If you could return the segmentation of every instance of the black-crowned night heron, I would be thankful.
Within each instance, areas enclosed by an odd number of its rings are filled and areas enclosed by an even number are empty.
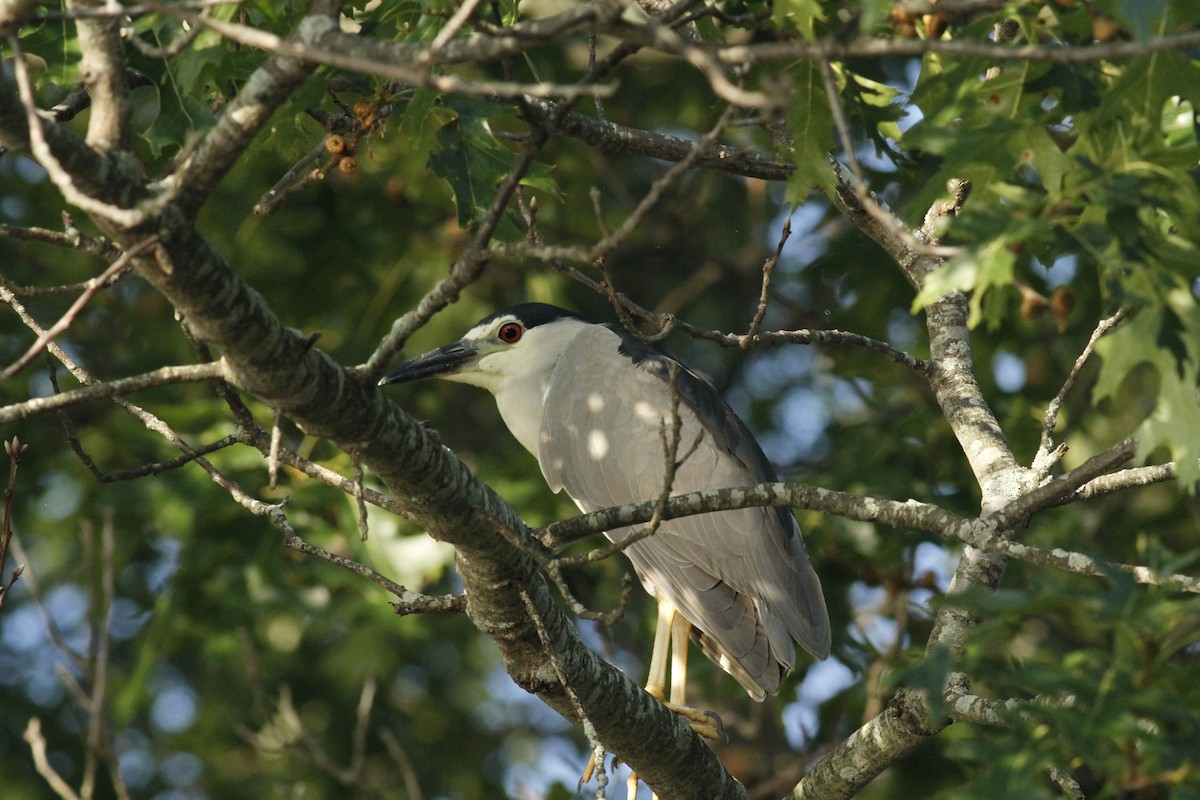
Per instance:
[[[680,424],[677,455],[682,460],[670,485],[671,494],[776,481],[776,476],[751,433],[708,383],[614,325],[590,324],[563,308],[528,302],[484,318],[460,340],[403,363],[382,381],[385,385],[436,376],[485,388],[495,396],[502,418],[516,439],[537,458],[550,489],[566,492],[584,512],[655,499],[662,495],[667,467],[664,444],[675,420]],[[672,642],[671,704],[683,706],[688,634],[757,701],[774,691],[796,662],[796,645],[823,660],[830,650],[830,626],[819,580],[809,563],[799,528],[788,508],[748,508],[670,520],[625,550],[646,590],[658,598],[659,614],[647,690],[664,699],[668,642]],[[637,528],[611,530],[606,536],[619,543]]]

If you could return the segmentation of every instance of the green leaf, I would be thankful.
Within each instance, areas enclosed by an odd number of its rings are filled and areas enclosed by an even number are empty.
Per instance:
[[[160,112],[151,125],[142,134],[156,158],[169,149],[182,147],[192,135],[205,131],[215,123],[215,118],[209,110],[208,106],[188,96],[178,97],[179,103],[169,102],[176,97],[168,91],[160,95],[163,102]]]
[[[818,0],[777,0],[773,5],[772,21],[779,27],[797,32],[810,41],[815,39],[817,23],[825,21],[825,15]]]
[[[786,197],[791,203],[798,204],[804,202],[815,185],[830,193],[836,188],[836,179],[829,165],[829,155],[834,146],[833,117],[818,66],[810,62],[804,62],[794,71],[793,100],[788,117],[788,128],[792,138],[791,158],[797,167],[788,178]]]
[[[1158,375],[1158,391],[1152,408],[1134,433],[1138,440],[1138,459],[1144,459],[1157,449],[1164,447],[1170,452],[1180,484],[1191,493],[1200,479],[1200,398],[1196,393],[1200,380],[1200,311],[1193,296],[1183,287],[1168,293],[1166,306],[1146,308],[1124,326],[1098,342],[1096,350],[1103,360],[1094,389],[1094,401],[1116,398],[1118,390],[1136,367],[1148,363]]]
[[[444,125],[435,134],[437,148],[428,158],[427,167],[448,183],[454,194],[459,226],[470,229],[486,215],[496,194],[497,185],[508,175],[516,160],[516,153],[496,138],[491,129],[490,120],[514,114],[511,106],[455,97],[446,106],[458,114]],[[558,190],[548,166],[535,163],[522,178],[520,183],[557,195]],[[506,241],[517,241],[524,235],[513,220],[506,218],[497,230],[497,237]]]
[[[1007,240],[996,240],[977,250],[971,250],[955,258],[927,277],[921,289],[913,301],[911,309],[914,313],[952,291],[970,292],[968,325],[973,328],[985,319],[983,302],[989,288],[1009,286],[1014,278],[1015,255],[1009,247]],[[997,309],[985,317],[992,323],[999,322]]]

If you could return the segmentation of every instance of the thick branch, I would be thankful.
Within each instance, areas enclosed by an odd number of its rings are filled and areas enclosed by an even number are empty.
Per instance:
[[[129,88],[120,36],[121,19],[112,17],[89,17],[76,20],[79,44],[82,51],[80,76],[90,99],[91,112],[88,119],[87,143],[103,153],[122,153],[128,149],[131,137]],[[69,11],[85,10],[106,4],[101,0],[72,0],[66,4]]]

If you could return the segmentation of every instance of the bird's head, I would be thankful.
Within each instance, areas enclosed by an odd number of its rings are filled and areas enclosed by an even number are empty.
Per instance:
[[[535,385],[547,379],[565,348],[579,328],[588,324],[566,309],[542,303],[524,303],[487,316],[474,326],[459,340],[423,354],[397,366],[380,381],[380,385],[401,383],[436,377],[482,387],[498,395],[506,381],[514,380]]]

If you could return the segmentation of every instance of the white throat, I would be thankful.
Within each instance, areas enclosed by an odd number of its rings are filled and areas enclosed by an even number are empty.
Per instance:
[[[575,336],[589,324],[572,318],[564,318],[526,330],[521,341],[511,348],[494,352],[480,359],[475,384],[489,390],[495,397],[501,417],[514,437],[536,458],[538,454],[545,399],[556,367],[562,354]]]

